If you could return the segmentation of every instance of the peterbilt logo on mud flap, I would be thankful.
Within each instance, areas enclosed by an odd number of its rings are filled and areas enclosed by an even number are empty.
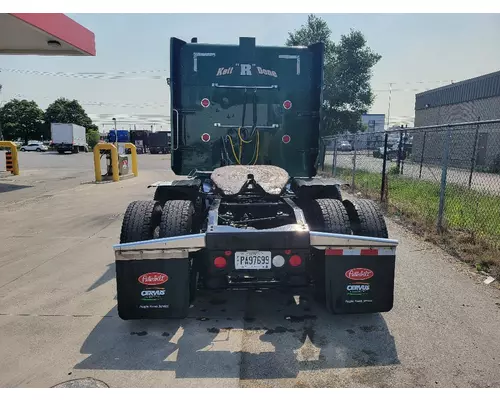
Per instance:
[[[348,279],[353,280],[366,280],[371,278],[374,276],[374,272],[372,270],[364,268],[354,268],[347,271],[346,271],[345,275]]]
[[[168,277],[166,274],[157,272],[149,272],[140,276],[139,276],[138,280],[141,284],[153,286],[154,285],[160,285],[168,281]]]

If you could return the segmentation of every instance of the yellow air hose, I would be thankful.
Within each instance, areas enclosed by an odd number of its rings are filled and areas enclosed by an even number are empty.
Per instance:
[[[251,141],[245,141],[241,136],[241,131],[240,133],[241,128],[238,128],[238,136],[240,141],[239,152],[239,157],[237,156],[234,144],[232,139],[230,135],[226,135],[229,139],[231,145],[231,149],[234,157],[237,163],[237,164],[241,165],[241,160],[243,143],[249,144],[253,141],[249,140]],[[257,140],[255,149],[250,162],[250,163],[246,165],[255,165],[258,159],[259,154],[260,140],[260,134],[259,130],[256,131],[257,135]]]

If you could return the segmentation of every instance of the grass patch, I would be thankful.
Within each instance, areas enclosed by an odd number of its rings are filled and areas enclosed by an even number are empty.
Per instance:
[[[445,230],[438,235],[436,228],[438,216],[440,193],[440,187],[439,183],[408,178],[400,175],[388,174],[388,185],[386,210],[390,214],[401,217],[420,234],[425,234],[427,238],[434,242],[445,246],[450,253],[475,266],[480,266],[481,271],[489,271],[493,275],[500,276],[500,197],[483,193],[452,184],[447,184],[443,225]],[[364,171],[357,171],[355,175],[355,191],[376,200],[380,200],[381,174]],[[337,177],[351,184],[352,171],[348,169],[337,168]]]

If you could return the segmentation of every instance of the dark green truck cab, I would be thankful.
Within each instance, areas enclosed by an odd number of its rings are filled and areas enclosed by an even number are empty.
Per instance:
[[[323,79],[322,72],[324,45],[320,43],[307,47],[284,47],[256,46],[254,38],[240,38],[239,45],[223,45],[188,43],[176,38],[171,38],[170,74],[172,137],[172,169],[176,174],[185,175],[195,170],[210,171],[225,165],[238,164],[271,164],[283,168],[292,176],[308,177],[315,175],[318,155],[320,110]]]

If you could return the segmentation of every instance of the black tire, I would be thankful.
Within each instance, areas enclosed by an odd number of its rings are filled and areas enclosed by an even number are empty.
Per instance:
[[[195,210],[192,202],[188,200],[170,200],[165,202],[161,218],[159,235],[162,237],[169,237],[185,235],[192,233],[193,223],[193,218]]]
[[[58,150],[59,155],[60,154],[64,154],[65,152],[62,150]]]
[[[161,218],[159,236],[162,237],[170,237],[186,235],[192,233],[193,229],[193,218],[195,211],[193,203],[188,200],[167,200],[164,205]],[[198,283],[197,258],[195,256],[189,272],[189,302],[193,303],[196,297]]]
[[[152,200],[147,201],[135,201],[129,204],[125,213],[122,224],[120,239],[120,243],[127,243],[153,239],[158,235],[158,227],[160,223],[162,210],[159,202]],[[157,234],[155,236],[155,230]]]
[[[20,149],[21,152],[25,152],[26,150],[23,148]]]
[[[312,201],[311,208],[311,212],[309,212],[312,228],[313,230],[330,233],[351,234],[351,230],[349,217],[341,201],[336,199],[324,198],[322,199],[316,199]]]
[[[352,230],[354,235],[383,238],[388,238],[388,230],[383,216],[375,202],[368,200],[359,199],[354,201],[346,200],[343,202],[350,220]]]
[[[37,147],[36,152],[41,152],[42,151],[39,147],[38,149]]]
[[[348,215],[341,201],[335,199],[323,198],[323,199],[314,199],[306,210],[306,219],[312,230],[329,233],[351,234],[351,229]],[[311,273],[313,280],[313,291],[314,297],[319,303],[326,304],[325,271],[325,258],[324,251],[318,250],[314,250],[311,255],[310,265],[311,267]]]

